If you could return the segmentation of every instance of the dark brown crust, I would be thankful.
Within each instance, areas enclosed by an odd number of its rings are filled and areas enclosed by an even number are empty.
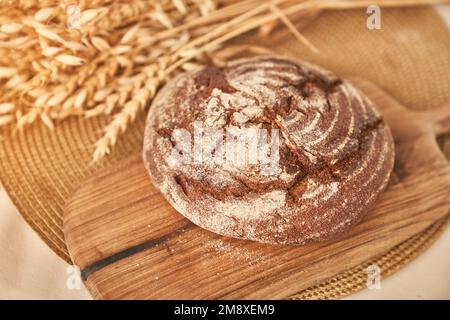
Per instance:
[[[144,158],[152,180],[176,209],[196,224],[221,234],[272,243],[301,243],[326,239],[344,231],[359,220],[385,186],[392,168],[394,155],[392,138],[388,129],[373,103],[350,85],[339,78],[317,67],[279,57],[262,57],[253,59],[236,61],[223,68],[208,67],[196,72],[179,76],[165,87],[155,100],[150,111],[145,135]],[[263,178],[253,166],[248,166],[239,171],[230,171],[226,168],[190,164],[178,170],[167,165],[168,150],[175,145],[171,138],[173,130],[182,128],[193,134],[193,124],[195,120],[208,121],[219,112],[220,118],[214,118],[214,127],[225,129],[233,126],[277,129],[281,133],[279,166],[285,177]],[[239,213],[247,202],[260,204],[255,210],[256,218]],[[278,201],[269,199],[265,205],[257,201],[282,194],[283,203],[266,212],[267,207]],[[238,116],[249,108],[262,111],[242,120]],[[219,111],[206,109],[214,98]],[[230,97],[243,99],[234,101]]]

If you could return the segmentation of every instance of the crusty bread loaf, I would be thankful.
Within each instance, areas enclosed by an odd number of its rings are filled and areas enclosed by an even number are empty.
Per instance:
[[[172,80],[159,92],[150,109],[146,126],[144,146],[144,161],[153,182],[174,208],[197,225],[222,235],[276,244],[299,244],[326,239],[343,232],[360,220],[387,184],[394,160],[394,145],[389,129],[373,103],[349,83],[314,65],[277,56],[265,56],[233,61],[223,67],[209,67],[179,75]],[[188,133],[194,138],[205,138],[211,128],[223,131],[223,142],[228,137],[227,132],[244,128],[261,129],[257,135],[248,135],[258,140],[259,148],[278,134],[278,150],[263,149],[266,156],[274,156],[275,166],[259,159],[251,161],[248,155],[238,165],[232,161],[213,161],[195,149],[179,149],[176,132]],[[227,150],[214,139],[204,143],[205,149],[213,147],[209,155],[225,155]]]

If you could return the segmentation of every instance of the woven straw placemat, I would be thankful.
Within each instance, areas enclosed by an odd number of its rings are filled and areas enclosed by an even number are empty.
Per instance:
[[[406,9],[382,10],[382,30],[367,30],[366,25],[367,16],[364,10],[323,13],[302,32],[321,51],[320,55],[312,54],[284,30],[281,35],[266,40],[266,45],[277,52],[305,59],[321,65],[338,73],[363,77],[375,83],[390,93],[406,106],[415,109],[429,109],[438,107],[450,99],[450,34],[445,25],[431,8]],[[119,141],[111,156],[98,164],[91,165],[93,144],[102,134],[100,129],[109,119],[105,117],[87,120],[75,118],[59,123],[53,132],[41,125],[34,125],[22,133],[0,130],[0,180],[22,216],[50,247],[63,259],[70,262],[62,230],[62,215],[65,202],[75,187],[96,170],[139,152],[141,148],[145,114],[142,114],[136,122]],[[419,254],[445,227],[449,218],[447,217],[383,255],[354,268],[322,284],[317,285],[298,294],[294,298],[334,298],[354,292],[364,287],[367,276],[365,267],[375,262],[380,268],[383,276],[390,274]],[[242,43],[256,43],[260,46],[262,41],[252,36],[245,36],[236,41]],[[450,156],[450,145],[447,140],[441,143],[446,154]]]

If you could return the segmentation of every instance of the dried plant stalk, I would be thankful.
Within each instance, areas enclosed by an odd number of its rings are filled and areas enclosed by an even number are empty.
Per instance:
[[[291,17],[320,10],[361,8],[371,5],[373,1],[289,0],[170,0],[150,1],[140,0],[128,1],[90,0],[80,1],[78,8],[69,2],[50,0],[41,1],[30,0],[26,1],[0,1],[0,127],[13,126],[21,129],[38,120],[52,130],[58,121],[73,116],[91,117],[111,115],[113,120],[103,129],[103,135],[95,145],[93,160],[97,161],[109,153],[119,137],[133,122],[149,104],[163,82],[175,72],[197,68],[205,55],[222,47],[225,42],[247,31],[261,27],[261,33],[269,33],[280,20],[309,50],[318,51],[294,26]],[[443,3],[449,0],[380,0],[376,2],[380,7],[407,6]],[[220,63],[218,56],[208,59]]]

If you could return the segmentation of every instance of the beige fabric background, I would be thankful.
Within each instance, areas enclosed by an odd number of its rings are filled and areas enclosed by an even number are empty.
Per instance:
[[[450,35],[443,24],[431,9],[422,8],[418,9],[384,10],[382,16],[383,30],[368,31],[365,27],[366,14],[362,12],[330,12],[324,14],[303,32],[323,53],[319,56],[313,56],[288,35],[276,41],[272,39],[267,43],[279,52],[301,57],[320,64],[342,74],[363,75],[385,88],[406,105],[416,109],[426,109],[436,107],[450,99]],[[64,201],[79,181],[94,171],[95,167],[89,165],[92,144],[99,135],[98,126],[108,119],[98,119],[90,121],[82,121],[73,119],[58,126],[56,133],[50,133],[41,126],[35,126],[26,132],[0,141],[0,179],[19,210],[28,222],[44,239],[57,254],[68,260],[61,229],[61,217]],[[104,165],[125,157],[140,148],[143,122],[141,117],[134,129],[129,131],[121,141],[113,156],[102,165]],[[0,132],[7,136],[8,132]]]
[[[78,290],[69,290],[66,285],[68,275],[66,272],[68,264],[54,253],[38,236],[22,218],[17,211],[6,194],[4,190],[0,190],[0,251],[1,255],[0,262],[0,299],[90,299],[89,293],[83,286]]]

